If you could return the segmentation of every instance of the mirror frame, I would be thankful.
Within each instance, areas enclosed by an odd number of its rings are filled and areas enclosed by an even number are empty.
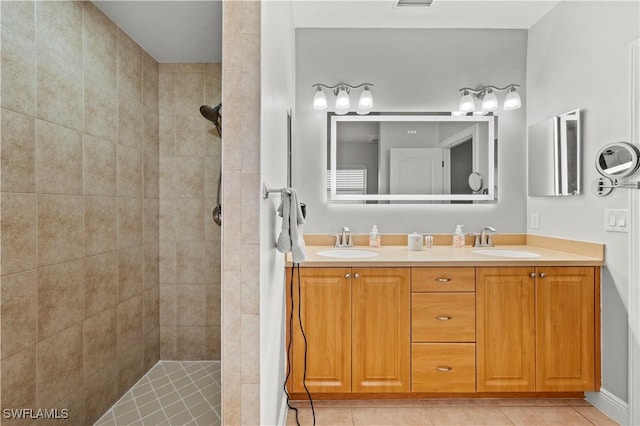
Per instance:
[[[418,113],[408,114],[394,113],[389,115],[382,113],[375,115],[340,115],[330,114],[330,198],[326,202],[337,201],[469,201],[495,201],[495,151],[494,153],[496,135],[495,128],[495,116],[491,115],[477,116],[453,116],[449,113],[434,112],[430,113]],[[394,194],[338,195],[336,185],[337,155],[337,123],[342,122],[352,122],[354,121],[364,122],[362,121],[419,122],[467,122],[471,125],[475,123],[488,123],[488,175],[486,179],[487,194],[427,194],[423,195],[409,194]]]
[[[638,147],[628,142],[614,142],[606,145],[599,150],[595,158],[595,162],[596,170],[603,176],[613,179],[625,178],[634,174],[640,166],[640,151]],[[619,147],[625,149],[631,156],[631,166],[621,173],[610,173],[601,167],[600,158],[604,153],[604,152],[613,148],[614,147]]]

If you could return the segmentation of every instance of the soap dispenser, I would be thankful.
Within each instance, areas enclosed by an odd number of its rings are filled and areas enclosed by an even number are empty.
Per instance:
[[[457,225],[455,231],[453,235],[453,247],[456,248],[461,248],[465,246],[465,236],[462,230],[463,225]]]
[[[381,246],[381,239],[376,225],[373,225],[371,232],[369,234],[369,247],[378,248]]]

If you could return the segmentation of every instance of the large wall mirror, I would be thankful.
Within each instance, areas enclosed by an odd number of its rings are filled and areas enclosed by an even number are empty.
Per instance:
[[[329,128],[327,178],[327,197],[329,202],[378,204],[399,203],[461,203],[490,202],[495,200],[495,116],[453,116],[449,113],[403,114],[389,114],[379,113],[364,116],[329,114]]]

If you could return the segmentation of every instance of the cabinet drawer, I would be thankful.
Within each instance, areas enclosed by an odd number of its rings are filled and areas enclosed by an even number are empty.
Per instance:
[[[472,266],[468,268],[412,268],[412,275],[411,279],[413,292],[462,292],[475,291],[475,270]]]
[[[414,293],[411,297],[412,329],[412,342],[475,342],[475,293]]]
[[[438,343],[412,344],[412,392],[475,392],[476,388],[475,379],[475,343],[465,343],[443,344]]]

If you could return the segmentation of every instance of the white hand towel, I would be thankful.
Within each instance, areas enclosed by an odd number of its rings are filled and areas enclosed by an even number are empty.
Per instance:
[[[297,198],[297,194],[294,189],[289,188],[287,193],[282,193],[282,200],[278,212],[282,218],[282,231],[276,243],[277,249],[284,253],[291,252],[293,262],[298,263],[306,260],[306,250],[303,235],[302,226],[305,222],[302,214],[302,210]]]

